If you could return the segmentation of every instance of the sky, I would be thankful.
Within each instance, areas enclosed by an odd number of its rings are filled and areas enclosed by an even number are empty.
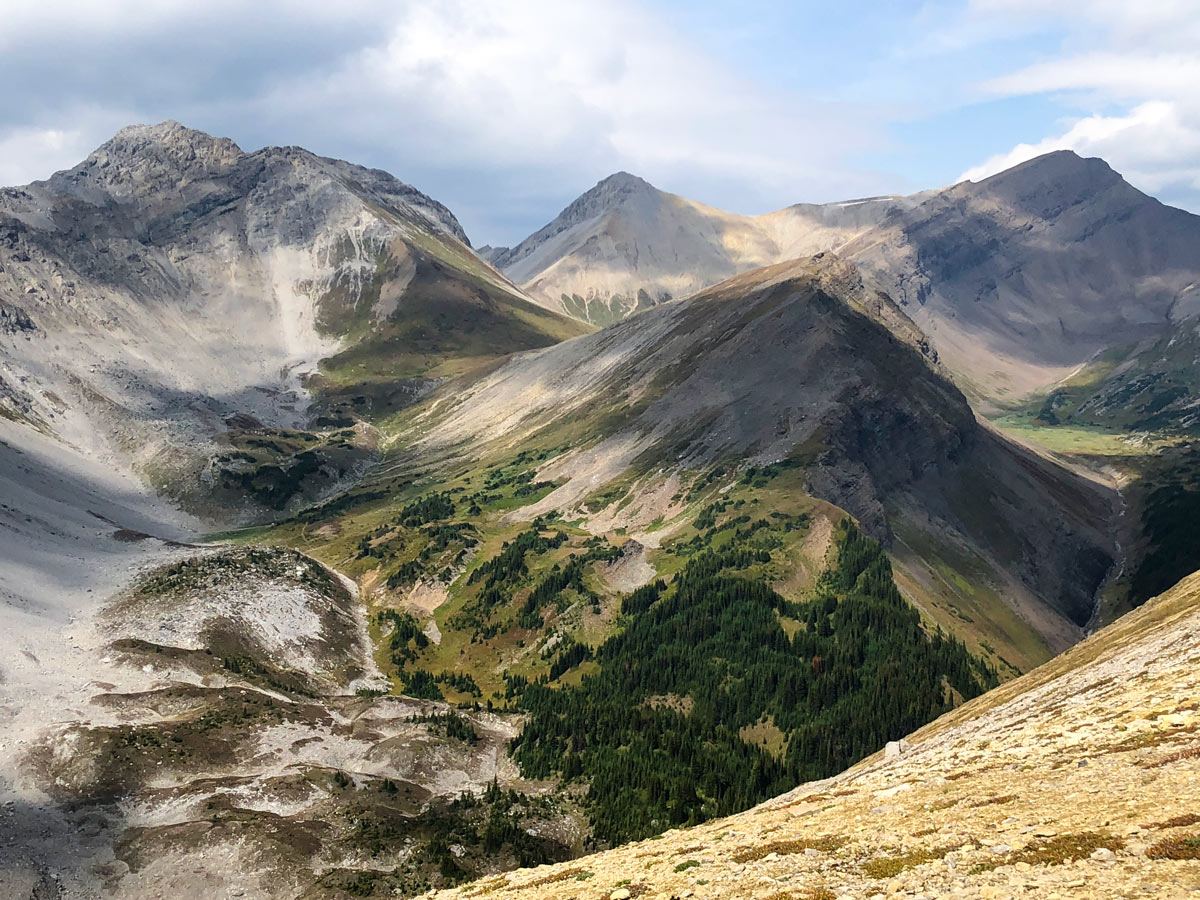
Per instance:
[[[74,165],[124,125],[171,120],[234,140],[245,150],[287,144],[387,170],[451,207],[475,244],[513,244],[551,219],[576,196],[615,170],[633,171],[663,189],[731,211],[755,215],[788,205],[920,190],[987,176],[1043,152],[1066,148],[1105,159],[1136,186],[1174,205],[1200,210],[1200,0],[882,0],[827,3],[788,0],[485,0],[0,0],[0,184],[22,184]]]

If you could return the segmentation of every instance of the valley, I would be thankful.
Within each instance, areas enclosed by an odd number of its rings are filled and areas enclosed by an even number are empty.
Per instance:
[[[539,896],[731,896],[872,895],[888,871],[937,869],[938,885],[993,886],[993,873],[1025,862],[1052,886],[1069,880],[1037,853],[1070,832],[1134,879],[1159,871],[1144,810],[1108,810],[1095,829],[1057,808],[1025,806],[1043,787],[1012,787],[1022,836],[984,842],[984,811],[946,824],[932,814],[1014,785],[1095,758],[1129,791],[1139,768],[1178,746],[1154,791],[1194,797],[1187,679],[1196,552],[1187,536],[1196,504],[1192,336],[1200,220],[1137,192],[1102,162],[1056,152],[976,184],[739,218],[665,193],[624,172],[603,181],[517,248],[473,248],[450,210],[390,175],[286,147],[246,153],[229,141],[166,123],[125,129],[72,170],[0,195],[0,613],[11,636],[0,656],[0,889],[14,896],[413,896],[440,889]],[[758,844],[803,814],[807,845]],[[881,760],[877,751],[905,737],[917,749]],[[1013,763],[984,763],[986,744]]]

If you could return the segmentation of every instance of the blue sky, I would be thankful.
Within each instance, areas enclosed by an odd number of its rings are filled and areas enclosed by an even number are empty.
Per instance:
[[[24,183],[76,163],[124,124],[172,119],[235,139],[245,150],[288,143],[389,170],[452,207],[476,244],[517,242],[602,177],[624,168],[668,190],[738,213],[760,213],[799,201],[823,201],[943,186],[965,177],[980,178],[1041,152],[1064,147],[1105,158],[1137,186],[1175,204],[1200,212],[1200,9],[1198,0],[1090,0],[939,0],[935,2],[636,0],[583,3],[566,0],[338,0],[210,0],[202,5],[183,0],[6,0],[0,44],[0,183]]]

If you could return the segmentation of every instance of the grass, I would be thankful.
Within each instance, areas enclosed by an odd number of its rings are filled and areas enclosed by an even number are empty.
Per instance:
[[[569,867],[522,885],[523,888],[534,888],[562,882],[572,879],[579,881],[584,881],[593,877],[594,873],[579,867]]]
[[[845,838],[838,836],[828,835],[815,838],[799,838],[765,842],[735,851],[731,856],[736,863],[745,863],[760,860],[771,854],[784,855],[796,854],[809,849],[832,853],[845,844]]]
[[[1018,796],[1014,794],[1008,795],[996,796],[983,799],[970,804],[970,808],[979,808],[991,805],[997,805],[1006,804],[1018,799]]]
[[[924,848],[897,855],[876,857],[862,864],[862,870],[867,876],[877,880],[892,878],[904,871],[911,868],[941,859],[954,848],[950,846],[940,848]]]
[[[912,521],[899,510],[893,510],[891,518],[897,539],[891,550],[898,584],[919,609],[935,623],[966,642],[974,653],[985,654],[1002,678],[1027,671],[1050,659],[1052,654],[1044,638],[1012,609],[993,586],[1003,581],[987,561],[956,542],[939,538]]]
[[[989,871],[1000,866],[1027,863],[1033,866],[1052,866],[1087,858],[1099,849],[1107,849],[1116,852],[1126,845],[1123,839],[1104,832],[1089,831],[1062,835],[1036,842],[1027,847],[1002,856],[993,861],[977,865],[970,871],[974,874]]]
[[[1187,813],[1161,822],[1150,824],[1143,826],[1148,830],[1158,830],[1177,827],[1184,827],[1197,824],[1200,824],[1200,815],[1193,813]]]
[[[1146,856],[1151,859],[1160,860],[1200,860],[1200,834],[1192,834],[1166,838],[1157,842],[1146,850]]]
[[[1167,631],[1194,612],[1197,599],[1200,595],[1200,573],[1189,577],[1163,595],[1153,600],[1024,676],[1005,683],[981,696],[964,704],[914,733],[910,740],[916,743],[965,723],[1022,695],[1069,673],[1083,669],[1122,650],[1156,633]]]
[[[1032,417],[1020,415],[1010,415],[993,420],[992,424],[1004,433],[1019,440],[1035,444],[1053,452],[1068,455],[1095,457],[1126,457],[1139,446],[1132,442],[1128,432],[1115,428],[1069,425],[1050,426],[1038,423]]]

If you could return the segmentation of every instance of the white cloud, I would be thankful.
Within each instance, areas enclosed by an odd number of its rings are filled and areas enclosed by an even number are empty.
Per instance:
[[[18,184],[29,180],[30,172],[39,172],[44,176],[56,170],[70,167],[79,162],[90,150],[89,141],[79,129],[64,130],[56,129],[25,128],[12,130],[0,137],[0,185]]]
[[[498,238],[493,230],[478,235],[472,217],[497,219],[495,209],[526,199],[546,220],[559,204],[616,169],[632,170],[662,187],[745,212],[763,211],[802,199],[833,199],[894,188],[848,160],[886,144],[886,119],[873,107],[820,103],[796,86],[784,88],[745,76],[692,42],[637,0],[586,3],[555,0],[403,0],[383,5],[362,0],[247,3],[222,0],[197,5],[176,0],[114,0],[110,3],[12,0],[0,39],[0,81],[9,73],[37,89],[36,97],[0,96],[0,143],[14,148],[0,175],[8,184],[40,178],[81,158],[32,152],[40,134],[81,133],[64,147],[83,153],[112,134],[106,118],[80,126],[70,119],[71,106],[118,97],[132,121],[177,118],[187,124],[229,135],[249,149],[264,143],[293,143],[389,169],[451,205],[479,240]],[[537,225],[524,221],[519,232],[498,236],[512,241]],[[339,42],[321,40],[327,31],[340,35]],[[73,76],[87,70],[88,84]]]
[[[959,179],[976,181],[1048,152],[1070,149],[1084,156],[1099,156],[1110,162],[1131,181],[1153,192],[1172,187],[1200,189],[1200,130],[1183,120],[1174,103],[1163,101],[1152,101],[1137,106],[1126,116],[1093,115],[1076,121],[1063,134],[1049,137],[1035,144],[1022,143],[1007,152],[996,155],[963,173]]]
[[[1158,0],[1153,3],[1131,3],[1126,0],[1094,0],[1088,4],[1066,0],[972,0],[968,17],[985,19],[1022,17],[1063,31],[1063,49],[1058,55],[982,83],[978,88],[984,96],[1049,95],[1086,113],[1068,119],[1060,132],[1033,143],[1022,143],[966,171],[962,177],[976,180],[1049,150],[1071,149],[1083,155],[1103,157],[1133,183],[1180,205],[1200,210],[1200,62],[1200,21],[1194,1]]]
[[[880,142],[882,126],[866,110],[831,106],[764,87],[723,66],[635,4],[617,1],[602,6],[541,0],[493,0],[487,4],[451,2],[406,5],[389,27],[387,40],[356,55],[314,88],[270,100],[293,105],[358,95],[384,113],[403,111],[410,142],[430,141],[429,150],[448,160],[487,160],[487,164],[536,164],[550,171],[572,170],[596,178],[622,167],[679,189],[706,177],[735,178],[753,203],[769,195],[778,203],[819,194],[833,198],[863,175],[844,164],[846,155]],[[369,115],[348,123],[351,129],[372,127]]]

